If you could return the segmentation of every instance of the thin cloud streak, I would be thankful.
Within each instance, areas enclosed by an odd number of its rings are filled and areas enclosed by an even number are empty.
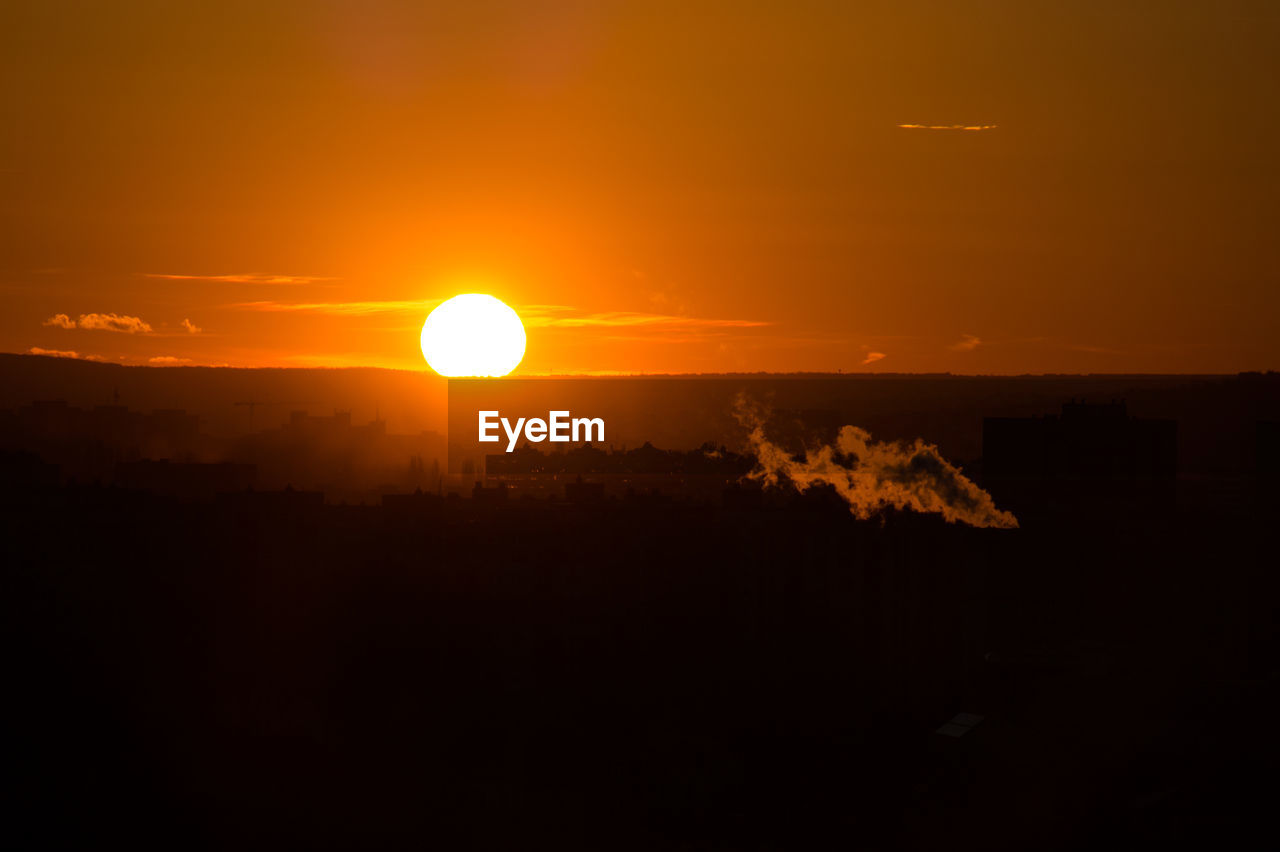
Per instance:
[[[415,311],[420,312],[434,307],[438,302],[416,300],[292,303],[265,300],[237,303],[227,306],[232,309],[265,312],[299,312],[349,316]]]
[[[770,322],[756,320],[705,318],[638,312],[612,312],[582,313],[568,306],[542,305],[515,306],[526,328],[641,328],[672,329],[753,328],[771,326]],[[370,301],[293,303],[262,300],[229,305],[232,309],[267,312],[302,312],[352,316],[386,313],[422,313],[436,306],[440,301]]]
[[[1083,344],[1070,344],[1065,347],[1070,350],[1093,354],[1102,354],[1117,355],[1126,354],[1124,350]]]
[[[613,328],[622,327],[710,328],[754,328],[770,326],[770,322],[751,320],[703,318],[634,312],[611,312],[565,316],[540,315],[531,312],[522,318],[528,327],[566,328],[599,327]]]
[[[673,329],[668,331],[658,332],[654,334],[606,334],[594,339],[610,342],[656,344],[680,344],[722,342],[733,339],[731,333],[725,332],[704,332],[697,330],[689,330]]]
[[[144,277],[155,279],[177,281],[204,281],[211,282],[274,285],[297,285],[318,283],[339,280],[333,277],[317,276],[265,274],[261,273],[249,273],[214,275],[143,273]]]
[[[961,352],[971,352],[977,349],[983,342],[979,337],[969,334],[963,334],[961,340],[949,347],[952,351]]]
[[[983,131],[996,129],[999,125],[937,125],[915,124],[898,124],[897,127],[901,129],[916,130],[943,131]]]

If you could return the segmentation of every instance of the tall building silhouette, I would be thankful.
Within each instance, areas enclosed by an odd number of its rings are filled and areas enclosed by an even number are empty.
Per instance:
[[[1027,418],[995,417],[983,418],[982,482],[996,497],[1013,503],[1145,499],[1171,499],[1177,470],[1177,421],[1130,417],[1124,400],[1096,403],[1073,400],[1062,405],[1061,414]]]

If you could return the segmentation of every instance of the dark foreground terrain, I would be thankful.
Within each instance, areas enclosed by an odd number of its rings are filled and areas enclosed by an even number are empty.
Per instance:
[[[1237,848],[1268,824],[1280,754],[1271,731],[1280,703],[1275,667],[1274,503],[1259,489],[1243,510],[1135,506],[1101,512],[1085,503],[1025,517],[1019,530],[975,530],[908,513],[861,523],[821,492],[755,509],[612,500],[598,506],[438,499],[413,509],[224,501],[186,505],[106,487],[72,486],[9,495],[3,513],[7,847],[94,848],[113,840],[175,848],[799,849],[1192,847]]]

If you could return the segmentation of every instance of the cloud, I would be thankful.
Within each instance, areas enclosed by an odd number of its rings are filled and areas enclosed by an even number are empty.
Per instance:
[[[104,314],[99,313],[81,314],[77,320],[73,320],[66,314],[59,313],[44,321],[43,325],[69,329],[104,330],[133,334],[138,333],[150,333],[153,329],[149,324],[137,317],[112,313]]]
[[[970,352],[975,350],[982,344],[982,340],[977,336],[969,334],[963,334],[961,340],[949,347],[952,351],[963,352]]]
[[[573,308],[562,306],[535,305],[522,307],[519,312],[526,326],[535,327],[579,328],[584,327],[625,328],[661,328],[670,329],[693,328],[707,329],[720,328],[755,328],[773,325],[765,321],[738,319],[704,318],[668,314],[637,312],[614,312],[582,313]]]
[[[132,334],[152,332],[152,327],[147,323],[138,317],[112,313],[106,314],[92,313],[80,315],[77,321],[77,327],[81,329],[98,330],[104,330]]]
[[[1065,347],[1071,350],[1093,354],[1128,354],[1121,350],[1093,345],[1077,344],[1070,344]]]
[[[292,303],[273,301],[257,301],[232,304],[228,306],[233,309],[266,312],[304,312],[337,315],[364,315],[382,313],[395,313],[412,311],[421,313],[439,303],[419,300],[404,300],[402,301],[370,301],[303,303]]]
[[[159,366],[174,366],[188,364],[192,363],[192,359],[170,356],[156,356],[148,359],[148,363]]]
[[[997,509],[992,498],[940,455],[936,447],[917,438],[914,442],[872,442],[870,433],[853,425],[843,426],[835,443],[807,449],[802,459],[768,440],[763,430],[769,412],[740,393],[735,403],[735,416],[749,431],[748,441],[758,465],[747,477],[771,486],[790,484],[802,492],[819,485],[832,486],[856,517],[866,519],[889,507],[942,515],[949,522],[962,522],[976,527],[1017,528],[1018,522],[1011,513]]]
[[[515,307],[526,327],[545,328],[622,328],[685,329],[752,328],[768,326],[773,323],[755,320],[704,318],[645,312],[582,312],[573,307],[556,305],[524,305]],[[421,315],[437,305],[440,301],[370,301],[293,303],[265,300],[232,304],[232,309],[272,312],[305,312],[335,315],[359,315],[410,312]]]
[[[881,360],[888,356],[885,353],[872,351],[867,353],[866,357],[861,361],[862,365],[868,365]]]
[[[181,327],[190,334],[197,334],[201,333],[202,329],[194,325],[188,318],[184,318],[180,324]]]
[[[937,125],[915,124],[897,124],[897,128],[912,130],[949,131],[982,131],[996,129],[999,125]]]
[[[144,273],[144,277],[164,280],[183,281],[187,280],[215,282],[272,285],[295,285],[310,284],[338,280],[332,277],[251,273],[211,275]]]
[[[27,350],[28,354],[50,357],[77,359],[96,362],[101,362],[107,360],[102,357],[97,355],[82,355],[73,350],[66,350],[46,349],[39,347],[31,347]]]

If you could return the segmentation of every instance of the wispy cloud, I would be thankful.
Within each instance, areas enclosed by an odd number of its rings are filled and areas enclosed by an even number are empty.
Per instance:
[[[336,315],[364,315],[384,313],[394,313],[414,311],[419,313],[435,306],[439,301],[405,300],[379,301],[325,302],[293,303],[265,300],[237,303],[227,306],[233,309],[266,312],[300,312]]]
[[[67,350],[47,349],[40,347],[30,347],[27,351],[28,354],[50,357],[85,360],[87,361],[102,362],[107,360],[100,355],[87,354],[83,355],[74,350]]]
[[[961,340],[949,347],[952,351],[963,352],[970,352],[975,350],[982,345],[982,341],[979,337],[969,334],[963,334]]]
[[[201,281],[227,283],[275,285],[292,285],[311,284],[339,280],[332,277],[318,276],[252,273],[208,275],[156,273],[143,273],[144,277],[163,280],[184,281]]]
[[[73,350],[63,350],[47,349],[39,347],[31,347],[27,350],[28,354],[52,357],[76,359],[80,358],[79,353]]]
[[[650,344],[679,344],[723,342],[732,337],[732,331],[706,331],[694,328],[686,328],[663,331],[646,331],[630,334],[605,334],[592,340],[615,342],[632,342]]]
[[[864,365],[868,365],[881,360],[887,357],[886,353],[872,351],[867,353],[867,354],[861,363]]]
[[[711,318],[641,312],[584,312],[572,307],[556,305],[517,305],[516,310],[527,328],[642,328],[659,330],[755,328],[768,326],[773,323],[758,320]],[[264,300],[229,305],[233,309],[269,312],[303,312],[336,315],[366,315],[384,313],[414,313],[420,315],[439,304],[439,300],[427,301],[410,300],[294,303]]]
[[[172,356],[155,356],[148,359],[148,363],[159,366],[178,366],[192,363],[192,359]]]
[[[59,313],[44,321],[42,325],[68,329],[102,330],[133,334],[152,332],[152,326],[138,317],[109,313],[100,313],[80,314],[77,320],[73,320],[66,314]]]
[[[596,327],[613,328],[695,329],[735,328],[755,328],[773,325],[766,321],[739,319],[709,318],[642,312],[608,312],[586,313],[565,306],[527,305],[518,311],[527,327],[569,328]]]
[[[983,131],[996,129],[999,125],[939,125],[917,124],[897,124],[897,128],[912,130],[949,131]]]
[[[181,327],[190,334],[197,334],[201,333],[202,329],[193,324],[189,318],[184,318],[180,324]]]
[[[1093,354],[1127,354],[1122,350],[1092,345],[1080,344],[1069,344],[1065,347],[1071,350]]]

